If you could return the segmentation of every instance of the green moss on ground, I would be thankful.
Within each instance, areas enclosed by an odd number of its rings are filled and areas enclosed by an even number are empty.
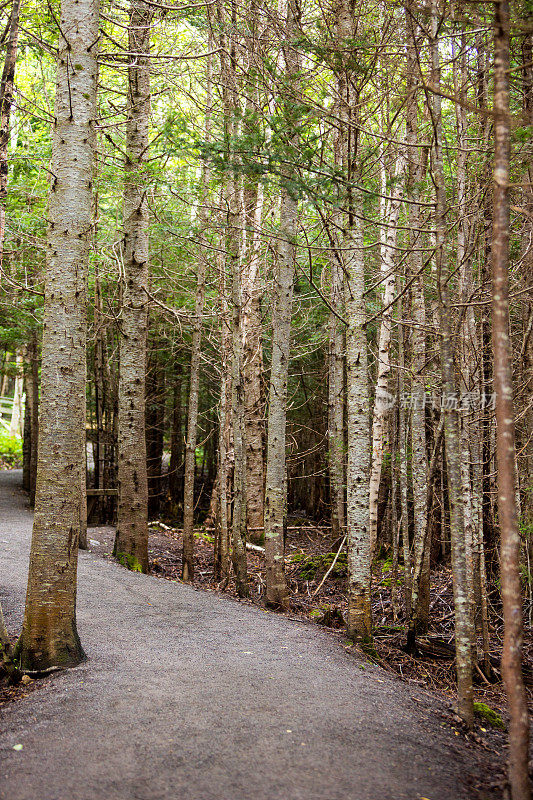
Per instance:
[[[317,574],[325,573],[331,565],[338,554],[334,552],[312,556],[308,556],[299,553],[292,556],[291,562],[299,565],[297,570],[299,578],[303,580],[312,580],[316,578]],[[329,577],[343,577],[347,575],[347,557],[346,553],[340,553]]]
[[[474,702],[474,712],[485,720],[490,726],[499,730],[505,730],[505,725],[501,716],[496,712],[484,703],[480,702]]]
[[[119,551],[116,555],[117,561],[123,566],[131,571],[143,573],[142,567],[140,563],[136,558],[136,557]]]

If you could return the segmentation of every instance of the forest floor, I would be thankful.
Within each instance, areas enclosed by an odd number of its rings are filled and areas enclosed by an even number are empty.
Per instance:
[[[89,659],[76,668],[34,683],[27,697],[0,709],[0,797],[14,800],[153,800],[186,796],[190,800],[400,800],[464,800],[475,797],[486,800],[502,796],[502,757],[506,735],[478,727],[473,736],[465,737],[447,703],[433,693],[406,682],[371,661],[343,640],[293,614],[290,618],[210,592],[128,571],[104,558],[112,538],[112,529],[92,529],[89,533],[91,550],[79,555],[78,628]],[[3,550],[0,596],[9,628],[15,635],[22,620],[32,520],[25,496],[18,487],[20,472],[0,472],[0,540]],[[173,536],[153,535],[151,544],[153,568]]]

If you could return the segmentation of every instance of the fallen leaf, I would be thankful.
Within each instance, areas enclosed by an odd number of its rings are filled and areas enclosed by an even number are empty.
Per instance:
[[[16,751],[21,751],[23,748],[23,744],[17,744],[13,746],[13,749]]]

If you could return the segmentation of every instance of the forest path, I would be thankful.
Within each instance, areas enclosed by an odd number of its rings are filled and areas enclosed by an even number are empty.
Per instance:
[[[194,800],[457,800],[470,796],[463,781],[477,778],[481,765],[435,714],[441,706],[421,690],[407,686],[383,671],[347,653],[325,632],[223,597],[125,570],[90,553],[80,553],[78,607],[79,632],[89,660],[80,666],[48,679],[25,699],[3,709],[0,719],[0,797],[13,800],[152,800],[185,798]],[[21,472],[0,472],[0,595],[10,629],[18,630],[22,617],[30,544],[32,516],[19,485]]]

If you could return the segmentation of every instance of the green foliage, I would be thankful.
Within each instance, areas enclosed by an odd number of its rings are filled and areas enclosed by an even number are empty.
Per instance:
[[[116,555],[117,560],[121,565],[125,567],[131,571],[143,573],[142,567],[140,563],[136,558],[136,557],[119,551]]]
[[[514,142],[521,143],[526,143],[530,141],[533,134],[533,126],[529,125],[530,126],[523,126],[515,129],[512,135]]]
[[[204,531],[195,531],[193,534],[194,538],[207,542],[209,544],[213,545],[215,541],[215,536],[211,535]]]
[[[20,438],[16,436],[11,436],[0,428],[0,468],[20,468],[22,464],[22,443]]]
[[[499,730],[505,730],[505,725],[500,715],[484,703],[480,702],[474,702],[474,712],[485,720],[490,726]]]

